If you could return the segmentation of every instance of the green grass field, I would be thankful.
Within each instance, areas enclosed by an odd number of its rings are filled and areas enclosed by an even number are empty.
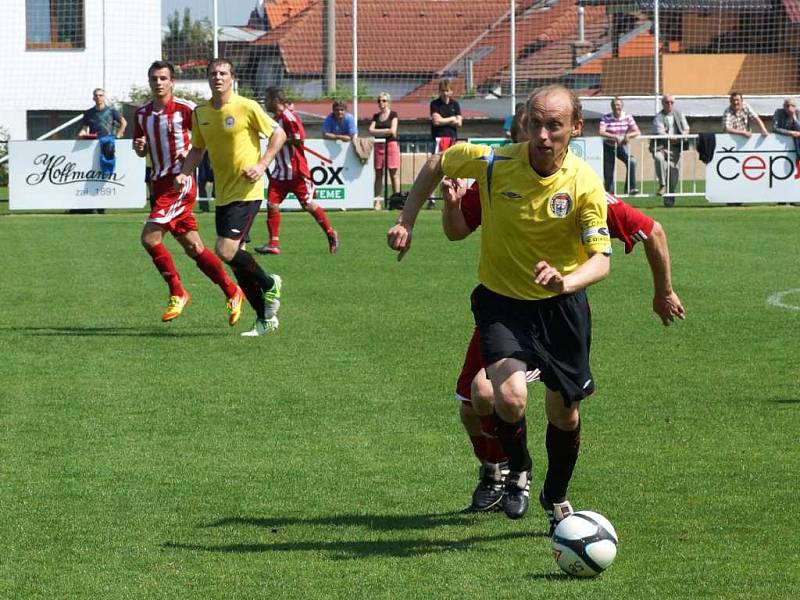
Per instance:
[[[569,495],[575,506],[605,513],[621,536],[616,563],[597,580],[573,580],[561,574],[550,555],[544,516],[533,503],[528,518],[513,522],[498,514],[460,515],[474,487],[477,467],[459,422],[452,390],[472,324],[467,299],[476,279],[478,236],[458,244],[444,240],[436,211],[423,211],[408,258],[399,264],[384,242],[394,214],[367,212],[332,213],[343,243],[339,255],[329,256],[323,234],[306,214],[285,214],[281,256],[258,260],[285,278],[280,331],[269,337],[249,339],[237,335],[252,323],[249,307],[239,327],[228,328],[223,297],[169,241],[193,303],[178,321],[160,324],[167,290],[137,241],[144,214],[1,216],[0,360],[0,503],[2,507],[0,593],[2,599],[379,598],[791,599],[800,587],[796,510],[800,430],[797,341],[800,312],[767,304],[771,293],[800,288],[796,249],[800,209],[782,206],[660,209],[651,197],[636,202],[664,224],[670,237],[675,285],[688,311],[687,321],[666,329],[651,311],[651,281],[641,247],[628,257],[616,243],[611,277],[590,290],[594,321],[593,367],[599,390],[583,407],[582,453]],[[530,389],[530,439],[537,490],[544,470],[542,387]],[[213,220],[203,214],[200,233],[212,240]],[[263,216],[255,228],[254,242],[264,242]],[[800,291],[783,300],[800,306]]]

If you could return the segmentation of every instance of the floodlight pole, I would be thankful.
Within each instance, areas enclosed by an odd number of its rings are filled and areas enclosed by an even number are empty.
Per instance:
[[[106,8],[106,2],[103,0],[102,5],[102,43],[103,47],[102,54],[102,83],[104,90],[107,88],[107,35]]]
[[[325,13],[323,20],[324,56],[323,72],[324,86],[323,92],[327,94],[334,94],[336,87],[336,21],[335,0],[323,0],[325,7]]]
[[[660,9],[659,0],[654,0],[654,114],[658,114],[659,110],[660,78],[660,56],[659,52],[660,42],[659,19],[659,11]]]
[[[510,84],[511,106],[511,114],[515,114],[516,98],[516,35],[515,4],[515,0],[510,0],[510,57],[510,76],[511,80]]]
[[[358,59],[358,41],[357,37],[358,31],[357,19],[358,11],[358,0],[352,0],[352,75],[353,97],[353,117],[357,127],[358,119],[358,77],[357,73]]]
[[[213,51],[213,58],[215,59],[219,58],[219,53],[218,16],[218,0],[213,0],[212,7],[212,29]]]

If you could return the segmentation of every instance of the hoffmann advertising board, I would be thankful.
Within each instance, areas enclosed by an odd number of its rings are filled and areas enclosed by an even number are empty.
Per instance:
[[[114,208],[144,208],[146,204],[145,161],[133,152],[130,140],[117,140],[115,151],[116,161],[113,172],[104,175],[100,169],[100,145],[94,140],[60,141],[10,141],[9,146],[9,209],[14,210],[32,210]],[[372,208],[374,177],[373,158],[362,164],[348,143],[324,140],[306,140],[306,153],[319,204],[325,208]],[[286,208],[300,207],[296,199],[287,199],[282,206]],[[269,183],[265,177],[265,188]]]
[[[130,140],[118,140],[115,149],[116,162],[111,173],[104,174],[100,167],[100,144],[94,140],[79,140],[75,141],[9,141],[9,209],[14,210],[99,208],[142,208],[146,205],[145,161],[137,156],[132,149]]]

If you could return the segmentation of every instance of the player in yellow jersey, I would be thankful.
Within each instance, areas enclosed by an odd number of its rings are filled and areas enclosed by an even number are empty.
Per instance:
[[[580,134],[583,124],[581,104],[572,92],[560,86],[547,86],[532,93],[527,102],[529,142],[497,148],[467,144],[457,145],[441,155],[433,155],[424,166],[411,189],[404,210],[388,234],[388,245],[402,256],[411,248],[412,228],[423,203],[444,176],[475,179],[479,183],[482,218],[482,233],[479,277],[481,282],[472,295],[473,314],[480,333],[481,355],[495,394],[494,416],[497,435],[510,461],[502,507],[509,518],[520,518],[527,513],[532,462],[528,452],[525,414],[527,398],[526,370],[539,369],[546,387],[545,410],[548,421],[547,442],[548,470],[539,498],[552,523],[573,511],[565,496],[578,455],[580,436],[579,402],[594,391],[594,381],[588,364],[592,322],[584,289],[609,275],[611,246],[606,221],[606,204],[603,183],[587,164],[569,152],[569,139]]]
[[[263,199],[263,178],[265,171],[285,142],[286,135],[256,102],[239,96],[233,92],[235,73],[229,59],[213,59],[206,68],[212,97],[208,103],[196,108],[192,118],[192,148],[185,160],[181,172],[175,179],[176,188],[182,187],[201,162],[204,152],[208,151],[215,178],[216,194],[215,216],[217,235],[215,251],[219,258],[230,265],[239,284],[257,316],[253,329],[242,334],[244,336],[261,336],[278,328],[277,311],[279,307],[282,281],[278,274],[268,275],[248,252],[241,247],[241,242],[248,232]],[[266,150],[262,157],[260,147],[260,134],[269,139]]]

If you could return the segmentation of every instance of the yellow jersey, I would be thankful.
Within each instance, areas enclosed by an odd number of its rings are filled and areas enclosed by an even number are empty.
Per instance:
[[[458,143],[443,154],[441,166],[445,174],[454,178],[473,178],[479,183],[481,206],[481,248],[479,266],[479,280],[490,290],[511,298],[537,300],[557,295],[534,282],[534,268],[542,259],[566,276],[595,253],[611,254],[611,244],[606,222],[607,210],[604,187],[598,176],[587,163],[568,151],[561,168],[550,176],[542,177],[531,166],[529,160],[529,142],[498,147]]]
[[[196,107],[192,119],[192,146],[207,150],[213,171],[216,195],[215,201],[217,205],[224,205],[234,201],[261,201],[264,197],[264,182],[260,180],[253,182],[248,181],[242,173],[245,168],[255,165],[261,158],[259,132],[269,139],[277,125],[264,111],[257,102],[234,94],[227,103],[218,110],[214,108],[210,102]]]

